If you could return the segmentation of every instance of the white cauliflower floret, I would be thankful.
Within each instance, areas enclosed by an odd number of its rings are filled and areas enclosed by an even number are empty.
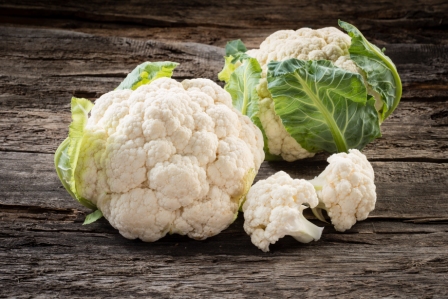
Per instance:
[[[321,210],[326,210],[335,229],[342,232],[350,228],[358,221],[364,220],[375,207],[376,197],[373,168],[364,155],[358,149],[352,149],[347,153],[334,154],[328,158],[329,165],[319,176],[310,181],[293,179],[283,171],[278,172],[265,180],[260,181],[254,184],[246,196],[246,200],[242,207],[245,219],[244,229],[251,237],[252,243],[264,251],[269,251],[269,246],[286,235],[291,235],[299,241],[305,243],[314,240],[319,240],[323,229],[316,226],[307,220],[302,213],[305,208],[310,207],[317,218],[325,222]]]
[[[189,236],[196,239],[202,239],[204,235],[211,235],[215,232],[224,230],[235,219],[234,204],[234,200],[225,192],[217,186],[213,186],[209,191],[205,199],[192,205],[188,205],[182,212],[182,217],[175,218],[174,230],[170,233],[176,233],[183,234],[184,231],[191,231]]]
[[[337,66],[351,72],[359,73],[360,72],[354,62],[350,60],[348,50],[351,43],[351,37],[334,27],[328,27],[315,30],[308,28],[303,28],[296,30],[281,30],[274,33],[267,37],[260,45],[260,49],[253,49],[246,52],[249,56],[257,59],[262,69],[262,78],[257,89],[260,99],[260,110],[259,117],[263,128],[266,134],[268,141],[267,145],[270,153],[274,155],[280,155],[285,161],[292,161],[314,156],[315,154],[303,149],[299,143],[288,133],[282,123],[281,119],[275,113],[273,100],[267,88],[267,66],[270,61],[281,61],[292,58],[303,60],[328,60],[332,62]],[[376,97],[380,104],[382,104],[378,94]]]
[[[295,58],[303,60],[313,60],[321,59],[328,60],[335,62],[342,56],[349,57],[348,49],[351,43],[351,39],[348,35],[336,28],[332,27],[328,27],[315,30],[308,28],[303,28],[296,30],[283,30],[275,32],[266,38],[260,45],[260,49],[253,49],[246,52],[249,56],[256,58],[260,65],[263,71],[263,77],[266,77],[267,65],[270,61],[282,61],[291,58]]]
[[[290,235],[300,242],[306,243],[320,239],[323,228],[318,227],[306,219],[302,213],[305,208],[309,207],[314,208],[318,203],[316,193],[312,185],[305,180],[293,179],[285,172],[281,171],[266,179],[259,181],[251,187],[246,197],[246,200],[242,207],[245,219],[244,226],[245,231],[251,236],[252,243],[265,252],[269,251],[269,245],[275,243],[286,235]]]
[[[171,224],[174,220],[176,216],[175,211],[159,208],[159,201],[155,193],[151,189],[135,188],[126,193],[116,193],[112,194],[110,199],[97,205],[102,208],[103,213],[110,223],[125,237],[130,239],[139,238],[144,241],[150,242],[158,240],[162,234],[164,235],[169,232]]]
[[[176,210],[190,205],[198,198],[202,198],[208,193],[209,185],[207,181],[206,171],[200,167],[196,157],[173,155],[170,160],[165,162],[156,164],[148,173],[148,177],[149,187],[156,192],[161,207],[170,210]]]
[[[118,90],[112,93],[107,93],[102,96],[102,100],[97,103],[97,113],[89,118],[89,123],[92,125],[100,123],[100,127],[107,127],[107,129],[115,129],[118,124],[118,122],[122,117],[122,116],[127,114],[127,102],[129,97],[133,92],[130,90]],[[124,113],[123,115],[122,110]]]
[[[134,90],[114,90],[97,99],[86,126],[75,173],[77,193],[95,204],[109,222],[127,238],[139,238],[145,241],[154,241],[169,233],[177,233],[197,239],[203,239],[215,235],[232,223],[238,210],[240,197],[247,191],[247,174],[258,170],[264,158],[262,133],[250,120],[233,107],[230,95],[211,80],[203,79],[186,80],[181,83],[169,78],[160,78],[147,85],[143,85]]]
[[[376,188],[374,182],[374,172],[371,165],[365,156],[359,150],[351,149],[348,154],[344,153],[334,154],[328,158],[329,165],[326,168],[318,177],[310,181],[316,189],[319,200],[319,204],[314,211],[318,218],[322,218],[320,214],[320,209],[326,210],[335,229],[342,232],[350,228],[358,221],[366,219],[370,212],[374,210],[376,201]]]

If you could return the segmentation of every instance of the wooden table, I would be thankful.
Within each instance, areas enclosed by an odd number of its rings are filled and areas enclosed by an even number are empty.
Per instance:
[[[83,4],[73,0],[57,1],[0,1],[0,298],[7,298],[287,298],[448,298],[448,1],[378,1],[376,5],[354,0],[336,4],[331,1],[321,1],[315,5],[308,1],[267,1],[262,4],[251,1],[216,1],[215,5],[202,0],[145,4],[142,0],[114,3],[91,0]],[[203,77],[218,81],[216,76],[223,64],[223,47],[228,40],[240,38],[250,47],[254,47],[273,31],[287,28],[336,26],[338,18],[354,24],[373,42],[383,47],[396,64],[403,81],[403,98],[396,112],[382,124],[383,137],[368,145],[364,151],[374,166],[378,196],[376,209],[367,220],[359,223],[343,234],[327,226],[320,241],[302,245],[288,236],[271,247],[271,253],[264,253],[253,246],[242,228],[243,216],[218,236],[200,242],[177,235],[168,236],[153,244],[125,239],[103,219],[91,225],[81,226],[87,210],[73,200],[61,186],[53,167],[53,152],[67,134],[70,118],[69,103],[72,96],[94,99],[117,86],[127,73],[143,61],[171,60],[182,63],[175,73],[177,79]],[[262,179],[280,170],[287,170],[293,177],[312,178],[326,166],[326,156],[321,154],[314,158],[293,163],[264,163],[256,179]]]

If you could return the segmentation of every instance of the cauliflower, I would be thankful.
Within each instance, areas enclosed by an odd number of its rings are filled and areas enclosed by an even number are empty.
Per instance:
[[[320,239],[323,228],[318,227],[306,219],[301,212],[308,207],[317,207],[318,201],[313,185],[305,180],[293,179],[285,172],[281,171],[265,180],[261,180],[254,184],[247,194],[246,199],[242,207],[245,219],[244,226],[246,233],[250,235],[252,243],[265,252],[269,251],[269,245],[275,243],[286,235],[290,235],[300,242],[305,243]]]
[[[334,154],[328,158],[329,164],[323,172],[314,179],[309,181],[316,189],[319,200],[319,204],[312,210],[319,219],[322,219],[321,209],[326,210],[335,229],[342,232],[351,228],[358,221],[366,219],[370,212],[374,210],[376,201],[376,187],[374,183],[374,172],[372,166],[364,155],[356,149],[351,149],[348,154],[344,153]]]
[[[70,130],[71,145],[58,149],[56,165],[62,181],[71,194],[87,206],[99,209],[104,216],[124,237],[132,239],[139,238],[144,241],[155,241],[169,233],[176,233],[196,239],[204,239],[217,234],[229,226],[235,219],[240,203],[264,159],[262,134],[255,125],[232,106],[230,95],[213,81],[206,79],[194,79],[181,82],[165,77],[151,79],[145,74],[145,84],[130,84],[136,89],[118,89],[105,94],[97,99],[88,119],[79,128],[81,137],[75,139],[75,133]],[[84,106],[89,100],[72,99],[72,107],[80,106],[86,117],[89,109]],[[70,160],[71,174],[62,173],[64,168],[61,156]],[[76,145],[80,148],[78,157],[71,152]],[[79,116],[73,115],[73,125]]]
[[[235,87],[234,80],[241,84],[243,72],[238,72],[238,68],[246,68],[247,64],[258,63],[261,71],[253,77],[259,77],[258,86],[239,84],[240,89],[256,89],[258,97],[253,99],[258,107],[255,111],[260,122],[254,121],[264,133],[266,158],[276,159],[270,155],[278,156],[287,161],[307,158],[322,150],[332,153],[346,151],[351,148],[362,149],[367,143],[380,136],[379,124],[396,108],[401,96],[401,82],[395,67],[388,57],[384,55],[382,50],[369,43],[355,27],[347,23],[340,21],[339,25],[350,34],[346,34],[333,26],[319,29],[303,28],[296,30],[281,30],[273,33],[263,41],[258,49],[247,50],[241,41],[231,41],[226,48],[226,65],[218,77],[227,83],[225,88],[233,95],[238,93],[230,91]]]
[[[303,28],[296,30],[281,30],[274,33],[267,37],[261,44],[259,49],[253,49],[246,52],[249,56],[257,59],[262,69],[262,78],[258,88],[260,99],[260,111],[259,115],[264,131],[267,136],[269,152],[274,155],[280,155],[284,160],[290,161],[312,157],[316,154],[306,150],[289,134],[283,125],[281,119],[275,112],[274,103],[271,95],[268,90],[267,73],[267,66],[270,61],[282,61],[291,58],[295,58],[303,60],[331,60],[335,65],[352,72],[358,72],[356,65],[347,57],[349,54],[348,50],[351,40],[349,36],[341,31],[333,27],[328,27],[315,30],[308,28]]]

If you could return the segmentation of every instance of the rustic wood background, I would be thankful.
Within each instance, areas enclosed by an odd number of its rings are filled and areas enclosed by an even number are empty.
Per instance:
[[[0,5],[0,298],[334,298],[448,298],[448,1],[438,0],[377,1],[373,4],[357,0],[312,2],[308,1],[186,1],[85,1],[1,0]],[[223,64],[223,48],[227,40],[241,38],[249,47],[254,47],[275,30],[309,27],[337,26],[337,18],[353,23],[373,42],[387,48],[386,52],[396,64],[403,81],[403,99],[395,113],[382,124],[383,136],[364,149],[375,170],[378,198],[376,209],[367,220],[359,223],[345,233],[339,233],[327,226],[320,242],[300,244],[288,236],[271,247],[271,253],[263,253],[253,246],[242,228],[243,215],[228,229],[217,236],[203,241],[196,241],[178,235],[168,236],[153,244],[124,239],[103,219],[91,225],[81,226],[87,210],[71,199],[59,182],[53,167],[53,152],[67,134],[70,118],[69,103],[72,96],[94,99],[117,86],[129,71],[143,61],[170,60],[182,63],[175,73],[177,79],[203,77],[217,81],[217,75]],[[312,178],[326,167],[325,154],[314,158],[293,163],[263,163],[257,181],[285,168],[293,177]]]

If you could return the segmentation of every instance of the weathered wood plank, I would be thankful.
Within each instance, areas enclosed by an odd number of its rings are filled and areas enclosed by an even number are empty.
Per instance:
[[[142,61],[151,60],[172,60],[182,63],[175,72],[175,77],[182,78],[204,77],[217,81],[217,74],[223,66],[223,48],[190,43],[165,43],[153,41],[141,41],[127,38],[103,37],[58,30],[43,30],[0,27],[0,50],[4,54],[0,58],[0,63],[3,67],[0,71],[0,93],[4,95],[1,100],[2,106],[27,108],[24,104],[36,108],[51,107],[58,104],[66,104],[66,99],[74,94],[94,98],[116,87],[129,71]],[[404,87],[404,99],[417,97],[421,98],[448,97],[448,70],[448,45],[408,45],[396,44],[387,46],[387,53],[395,62],[402,78]],[[10,101],[6,95],[15,96]]]
[[[417,101],[402,101],[394,112],[381,126],[382,137],[367,145],[363,152],[371,159],[389,159],[387,160],[399,159],[446,160],[448,156],[447,152],[448,148],[448,101],[438,101],[428,102],[416,100]]]
[[[263,253],[250,243],[250,238],[241,230],[241,218],[230,228],[238,231],[226,232],[204,241],[196,241],[180,236],[170,236],[153,243],[126,240],[113,231],[97,229],[101,224],[76,229],[69,221],[53,221],[43,220],[38,223],[5,223],[6,228],[0,237],[0,275],[3,296],[25,296],[31,294],[53,298],[62,296],[100,298],[106,297],[121,298],[129,296],[129,292],[136,296],[164,298],[186,298],[195,297],[199,294],[205,298],[233,298],[264,297],[273,298],[320,297],[379,298],[384,296],[398,298],[442,298],[448,295],[446,287],[446,275],[448,271],[448,254],[444,248],[448,238],[448,227],[446,223],[438,226],[395,222],[377,222],[367,221],[356,225],[359,231],[348,234],[326,232],[320,241],[302,245],[288,236],[271,247],[271,253]]]
[[[375,211],[370,216],[377,218],[415,219],[429,218],[439,220],[448,219],[448,201],[446,201],[446,182],[448,182],[448,164],[444,163],[398,162],[372,162],[375,171],[378,197]],[[0,152],[0,204],[5,205],[38,207],[53,209],[80,209],[84,211],[79,204],[70,197],[57,178],[53,163],[53,155],[47,154]],[[255,180],[263,179],[281,170],[288,172],[292,177],[310,179],[319,174],[327,164],[322,162],[296,162],[292,163],[282,162],[264,162]]]
[[[382,130],[383,136],[367,146],[364,151],[367,156],[372,159],[420,159],[447,160],[448,136],[447,132],[448,118],[448,101],[415,102],[403,101],[393,115],[382,124]],[[69,109],[69,98],[67,98],[66,103],[59,112],[54,109],[24,109],[0,110],[0,150],[9,151],[29,151],[45,153],[53,153],[59,145],[66,137],[68,133],[68,126],[71,120]],[[4,95],[0,99],[6,97],[11,101],[15,96]],[[322,160],[323,156],[319,156],[311,160]]]
[[[72,96],[96,98],[102,94],[113,89],[119,84],[129,71],[142,62],[149,60],[155,61],[170,60],[179,62],[180,66],[176,69],[174,77],[180,79],[184,78],[203,77],[217,80],[216,74],[222,66],[222,59],[223,49],[215,47],[192,43],[184,43],[170,44],[151,41],[138,41],[129,39],[96,37],[89,35],[56,30],[10,30],[4,27],[0,32],[0,51],[2,55],[0,59],[0,109],[10,108],[23,110],[28,108],[49,109],[58,112],[64,108],[68,108],[67,101]]]
[[[400,18],[401,24],[406,23],[415,28],[420,25],[417,20],[424,20],[423,25],[436,27],[446,24],[442,17],[446,16],[448,5],[444,2],[434,0],[420,1],[405,1],[401,4],[393,3],[384,0],[373,3],[368,3],[358,0],[340,5],[328,0],[322,2],[318,5],[310,5],[306,2],[289,0],[275,1],[264,1],[263,6],[257,1],[230,1],[226,3],[200,0],[193,3],[186,3],[179,1],[169,1],[148,5],[146,1],[141,0],[133,1],[132,6],[125,3],[105,4],[99,0],[84,2],[69,0],[62,4],[58,0],[46,1],[19,0],[12,4],[4,1],[0,3],[4,9],[4,14],[18,12],[22,9],[29,15],[35,13],[64,17],[71,15],[79,18],[90,19],[97,21],[114,22],[125,21],[150,25],[175,26],[183,27],[204,24],[208,26],[245,27],[251,28],[263,26],[270,27],[274,24],[281,25],[285,24],[308,23],[312,21],[321,23],[334,18],[351,15],[362,16],[380,23],[389,23]]]
[[[378,1],[372,3],[358,0],[346,2],[342,4],[326,0],[313,5],[306,1],[283,0],[279,1],[245,1],[215,2],[205,1],[183,2],[176,1],[154,2],[149,6],[145,0],[133,1],[131,5],[120,3],[109,4],[98,0],[81,3],[77,1],[37,1],[24,0],[11,3],[6,2],[0,3],[0,12],[2,22],[17,25],[55,27],[106,35],[137,37],[147,39],[186,40],[223,46],[226,41],[237,38],[246,38],[251,46],[259,44],[260,36],[266,36],[270,32],[281,29],[296,29],[302,27],[312,27],[337,26],[337,20],[341,19],[355,23],[368,37],[388,43],[446,43],[448,36],[445,29],[448,7],[445,2],[434,0],[408,0],[400,2]]]
[[[385,248],[376,251],[366,250],[367,246],[351,245],[347,248],[339,248],[340,256],[334,256],[330,253],[312,252],[305,250],[295,256],[277,258],[273,257],[266,258],[253,256],[218,257],[210,256],[178,257],[174,258],[140,253],[132,256],[113,254],[105,250],[89,254],[49,254],[50,249],[40,251],[41,256],[36,256],[36,250],[28,250],[10,257],[2,268],[11,271],[1,275],[4,289],[3,294],[15,298],[40,298],[59,298],[63,297],[78,298],[125,298],[129,296],[151,298],[294,298],[298,296],[304,298],[322,298],[335,297],[342,298],[443,298],[447,296],[446,284],[447,258],[446,253],[439,248],[430,253],[424,248],[411,249]]]
[[[81,226],[81,217],[77,217],[76,222],[67,218],[59,218],[45,219],[43,214],[40,218],[36,217],[32,220],[24,214],[16,213],[9,216],[2,207],[0,211],[2,218],[0,222],[4,228],[0,236],[0,255],[7,250],[17,253],[30,250],[34,247],[40,247],[36,253],[44,247],[53,247],[52,253],[65,254],[69,251],[75,256],[84,252],[90,247],[94,247],[100,252],[106,251],[110,254],[121,255],[127,253],[132,257],[137,257],[141,254],[150,255],[167,255],[176,257],[202,255],[213,255],[218,259],[223,259],[218,255],[239,256],[254,255],[252,256],[278,257],[295,255],[302,251],[308,251],[319,256],[318,252],[329,252],[341,249],[345,250],[352,244],[367,245],[369,251],[378,249],[382,246],[389,247],[411,246],[412,242],[418,242],[419,247],[427,247],[443,249],[448,237],[448,223],[430,224],[421,224],[386,221],[378,221],[368,220],[356,224],[350,232],[342,233],[335,232],[331,227],[325,227],[322,237],[319,241],[306,244],[300,243],[290,237],[281,238],[276,244],[270,246],[270,254],[263,253],[252,244],[249,237],[242,228],[244,220],[242,214],[229,228],[218,235],[202,241],[193,240],[185,236],[175,235],[168,235],[156,242],[146,243],[139,240],[128,240],[121,236],[118,232],[107,225],[104,219],[87,226]]]
[[[215,47],[189,43],[170,44],[151,41],[146,42],[120,38],[109,38],[55,30],[16,29],[12,30],[4,28],[0,30],[1,41],[0,48],[5,55],[0,61],[5,67],[0,70],[0,112],[2,116],[0,127],[1,150],[11,150],[45,152],[52,153],[65,135],[68,122],[69,100],[72,95],[87,97],[93,99],[118,85],[127,72],[140,62],[150,59],[165,60],[169,59],[180,61],[181,65],[175,75],[178,79],[204,76],[214,80],[222,65],[222,49]],[[392,45],[387,50],[401,70],[404,83],[404,100],[395,113],[383,125],[384,137],[368,147],[365,152],[373,158],[415,158],[446,159],[445,150],[447,146],[447,136],[445,132],[447,103],[442,96],[447,94],[448,50],[447,46],[413,45]],[[426,98],[432,102],[415,103]],[[412,103],[406,103],[406,99],[413,99]]]
[[[0,27],[0,50],[3,54],[0,63],[3,66],[1,76],[18,77],[35,79],[53,77],[51,81],[58,77],[116,77],[117,82],[138,64],[147,60],[157,61],[164,60],[171,60],[181,63],[176,72],[176,76],[180,78],[187,77],[214,77],[218,76],[213,71],[222,68],[222,61],[223,49],[221,48],[194,43],[164,43],[156,41],[142,41],[125,38],[92,36],[87,34],[58,30],[19,29],[14,28]],[[16,60],[16,66],[10,63]],[[108,90],[112,89],[111,85]]]
[[[57,112],[40,109],[40,110],[29,109],[21,111],[17,109],[12,111],[0,111],[0,150],[15,151],[22,151],[43,152],[54,153],[59,144],[68,135],[68,126],[71,120],[71,114],[64,111]]]
[[[319,24],[292,24],[287,27],[274,24],[271,28],[260,27],[247,29],[243,28],[208,27],[204,26],[186,27],[150,27],[143,25],[136,25],[92,22],[75,19],[53,19],[55,18],[2,16],[0,22],[1,26],[20,28],[59,29],[68,30],[101,36],[118,36],[141,40],[155,40],[163,42],[192,42],[223,47],[231,40],[242,39],[247,47],[252,48],[258,47],[265,38],[276,31],[284,29],[296,29],[305,26],[317,29],[327,26],[337,27],[336,19],[329,20],[325,23]],[[388,24],[384,22],[384,26],[373,24],[361,31],[374,43],[383,45],[388,44],[447,44],[448,36],[445,26],[420,28],[416,30],[404,28],[396,29],[400,25],[394,22]],[[351,18],[351,22],[359,27],[366,20]]]

